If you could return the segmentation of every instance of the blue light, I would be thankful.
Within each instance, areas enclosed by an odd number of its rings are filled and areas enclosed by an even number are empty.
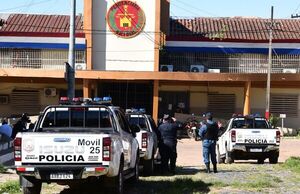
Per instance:
[[[102,98],[98,97],[96,97],[92,100],[95,102],[99,102],[102,101]]]
[[[103,97],[103,101],[110,102],[112,101],[112,98],[110,97]]]
[[[139,112],[144,113],[146,113],[146,109],[145,108],[141,108],[140,107]]]

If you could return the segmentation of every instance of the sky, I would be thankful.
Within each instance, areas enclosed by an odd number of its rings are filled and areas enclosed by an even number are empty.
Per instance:
[[[210,0],[206,1],[202,0],[171,0],[171,16],[184,17],[232,17],[236,16],[253,17],[269,18],[270,14],[271,6],[274,6],[274,18],[290,18],[292,14],[300,14],[300,0]],[[0,0],[1,4],[0,13],[27,13],[50,14],[70,14],[70,4],[71,0]],[[83,0],[77,0],[77,13],[83,13]]]

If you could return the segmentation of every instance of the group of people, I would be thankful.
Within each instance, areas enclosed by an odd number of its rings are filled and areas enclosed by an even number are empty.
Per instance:
[[[23,113],[21,117],[12,128],[11,125],[8,124],[7,119],[3,119],[2,121],[2,125],[0,127],[0,134],[12,139],[14,139],[16,136],[18,132],[26,131],[27,123],[30,123],[30,121],[29,117],[27,113]]]
[[[161,158],[161,169],[162,173],[169,171],[170,173],[175,174],[176,163],[177,155],[177,130],[179,126],[175,121],[177,120],[168,115],[164,115],[163,118],[162,123],[159,125],[158,130],[160,133],[159,147]],[[214,122],[212,113],[206,113],[204,116],[206,120],[202,124],[199,130],[199,135],[203,141],[202,145],[203,151],[203,158],[206,168],[206,172],[209,173],[211,172],[210,163],[212,163],[213,167],[213,173],[217,173],[216,147],[216,143],[218,139],[219,127],[218,123]]]

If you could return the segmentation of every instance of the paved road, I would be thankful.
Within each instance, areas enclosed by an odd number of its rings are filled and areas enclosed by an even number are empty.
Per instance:
[[[202,143],[201,141],[197,141],[190,139],[180,139],[178,143],[177,149],[178,155],[177,161],[177,165],[182,166],[198,166],[203,165],[202,152]],[[279,162],[283,162],[287,159],[292,156],[296,156],[300,157],[300,139],[288,139],[284,138],[281,142],[280,149],[280,153]]]

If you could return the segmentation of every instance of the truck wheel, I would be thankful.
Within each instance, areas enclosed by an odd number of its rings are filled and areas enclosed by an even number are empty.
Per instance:
[[[219,145],[217,145],[217,160],[218,164],[220,164],[225,163],[225,162],[224,158],[221,158],[221,157],[219,149]]]
[[[38,181],[36,181],[30,180],[30,181],[24,177],[19,177],[21,178],[21,182],[22,186],[23,194],[39,194],[41,193],[42,183]]]
[[[119,172],[117,177],[114,177],[114,189],[115,193],[122,194],[123,194],[124,184],[124,161],[125,160],[121,159],[119,168]]]
[[[144,160],[143,173],[145,176],[151,176],[153,174],[154,170],[154,154],[153,152],[152,157],[150,160]],[[153,151],[154,153],[154,148]]]
[[[134,170],[134,176],[132,176],[129,180],[129,182],[134,183],[138,182],[139,178],[139,153],[137,153],[137,156],[135,166],[133,170]]]
[[[264,158],[260,158],[257,160],[257,164],[264,164],[264,160],[266,160]]]
[[[234,163],[234,161],[232,157],[232,153],[230,152],[226,149],[226,152],[225,163],[230,164]]]
[[[272,156],[270,157],[269,158],[269,163],[272,164],[277,164],[278,162],[278,156]]]

